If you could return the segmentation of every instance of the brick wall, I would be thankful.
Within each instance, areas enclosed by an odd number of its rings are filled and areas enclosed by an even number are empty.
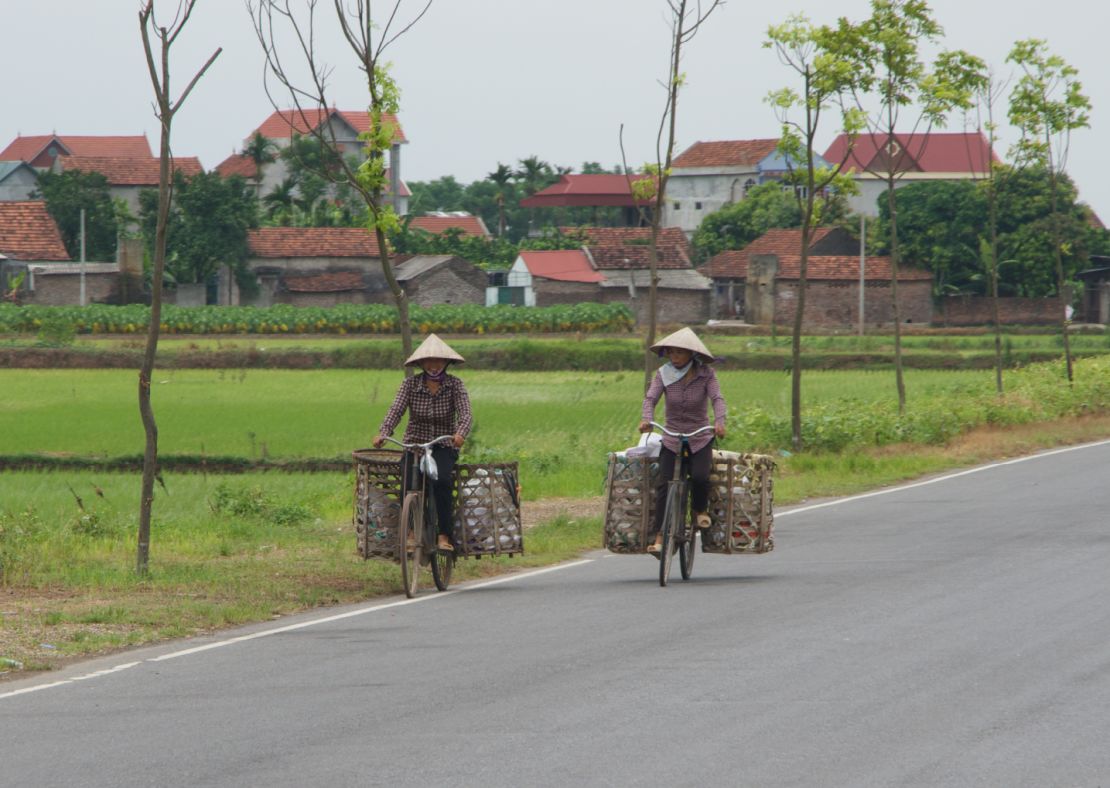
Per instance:
[[[657,293],[657,322],[663,324],[696,324],[705,322],[710,316],[711,289],[699,290],[658,288]],[[649,301],[647,288],[637,288],[637,298],[632,299],[625,288],[605,288],[603,292],[603,304],[622,303],[630,308],[638,324],[642,325],[647,324],[649,316],[648,311]]]
[[[859,290],[857,283],[816,281],[807,283],[805,313],[803,317],[803,328],[831,330],[852,329],[858,326],[858,312]],[[933,319],[933,304],[931,296],[931,282],[927,281],[899,282],[899,310],[902,323],[929,325]],[[865,289],[865,324],[871,328],[891,326],[893,320],[893,307],[889,282],[868,282]],[[778,325],[792,325],[795,317],[798,285],[794,282],[778,280],[775,284],[775,300],[774,319]]]
[[[80,304],[80,274],[55,274],[48,275],[38,274],[34,277],[34,292],[21,292],[21,299],[24,303],[51,306],[68,306]],[[85,279],[86,303],[115,303],[118,298],[118,287],[119,277],[118,273],[100,274],[87,274]]]
[[[345,291],[341,292],[325,292],[321,293],[307,292],[283,292],[275,295],[274,302],[301,307],[320,307],[325,308],[343,304],[362,304],[370,302],[365,291]],[[393,303],[391,299],[381,299],[379,303]]]
[[[999,318],[1001,324],[1038,325],[1058,324],[1063,314],[1063,306],[1059,297],[1041,298],[1003,297],[999,299]],[[937,318],[938,323],[947,326],[989,325],[993,323],[993,313],[990,298],[978,296],[950,296],[943,299]]]
[[[441,304],[477,304],[484,305],[487,278],[484,272],[467,264],[473,273],[455,270],[449,266],[441,266],[404,285],[412,303],[421,306],[429,306]]]

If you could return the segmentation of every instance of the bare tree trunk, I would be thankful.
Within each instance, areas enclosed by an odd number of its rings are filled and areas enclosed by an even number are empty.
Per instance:
[[[995,364],[995,374],[996,390],[1000,396],[1003,392],[1002,351],[1000,310],[999,293],[999,274],[997,220],[997,203],[996,184],[992,167],[989,186],[989,204],[990,258],[991,262],[990,281],[990,292],[992,304],[992,317],[994,332]]]
[[[148,0],[139,13],[140,29],[149,73],[156,95],[157,113],[160,123],[160,163],[159,194],[152,278],[152,301],[144,354],[139,375],[138,395],[140,415],[145,434],[145,443],[140,503],[136,566],[138,574],[146,574],[149,569],[149,553],[154,481],[160,478],[157,467],[158,445],[158,432],[151,401],[151,381],[159,337],[163,279],[166,253],[166,237],[171,197],[171,131],[173,118],[195,85],[223,50],[218,48],[193,78],[176,102],[171,100],[170,86],[169,55],[172,44],[187,22],[196,0],[188,0],[178,11],[172,28],[156,27],[155,34],[160,42],[160,61],[156,63],[150,40],[150,29],[154,14],[154,0]]]

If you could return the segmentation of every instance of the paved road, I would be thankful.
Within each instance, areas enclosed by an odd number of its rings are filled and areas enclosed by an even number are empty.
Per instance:
[[[654,559],[593,554],[584,562],[444,594],[336,610],[200,640],[133,652],[33,681],[0,685],[0,786],[387,786],[694,785],[791,786],[1110,786],[1110,445],[1109,441],[816,508],[780,512],[776,552],[765,556],[699,556],[693,581],[658,588]]]

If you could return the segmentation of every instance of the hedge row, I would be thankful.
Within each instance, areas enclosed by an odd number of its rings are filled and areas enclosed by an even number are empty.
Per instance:
[[[195,307],[163,306],[160,329],[168,334],[392,334],[399,332],[398,311],[392,306],[377,304],[345,305],[325,308],[278,305],[264,308],[215,306]],[[631,311],[623,304],[586,303],[535,308],[509,306],[445,305],[409,308],[413,331],[422,334],[433,332],[460,334],[598,331],[629,331],[635,325]],[[81,307],[18,306],[0,303],[0,333],[70,332],[80,334],[145,334],[150,317],[150,308],[142,305],[113,306],[97,304]]]

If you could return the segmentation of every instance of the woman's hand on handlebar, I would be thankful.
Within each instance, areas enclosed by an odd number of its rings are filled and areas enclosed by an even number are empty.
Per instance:
[[[465,441],[465,437],[461,434],[456,433],[451,440],[453,444],[456,449],[460,449]]]
[[[376,449],[380,449],[384,441],[384,436],[379,435],[374,437],[372,441],[372,446]]]
[[[726,435],[726,430],[724,425],[717,425],[715,428],[715,434],[718,439],[723,439]]]
[[[644,433],[651,432],[653,428],[649,421],[642,421],[639,425],[638,430],[640,433]]]

